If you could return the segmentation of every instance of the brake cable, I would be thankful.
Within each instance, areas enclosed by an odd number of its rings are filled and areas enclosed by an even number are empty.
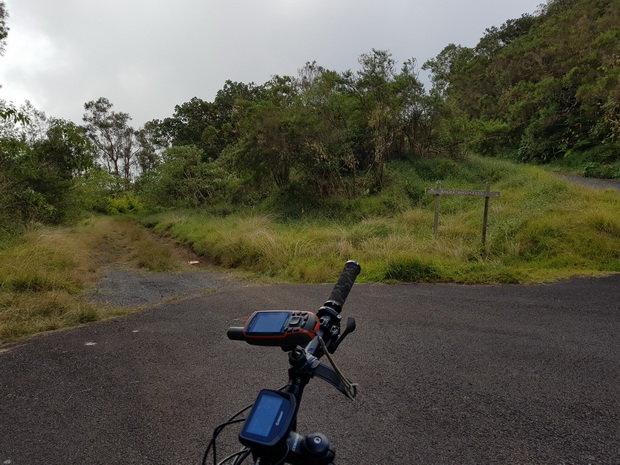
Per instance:
[[[358,384],[350,382],[336,365],[335,361],[330,354],[324,341],[320,336],[317,336],[320,345],[322,349],[324,354],[327,358],[339,379],[343,389],[338,388],[350,399],[353,400],[357,393]],[[318,375],[323,379],[328,380],[323,377],[324,376]]]

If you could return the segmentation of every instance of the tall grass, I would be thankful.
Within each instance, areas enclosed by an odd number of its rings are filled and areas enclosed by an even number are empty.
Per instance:
[[[101,277],[107,266],[131,266],[153,271],[173,269],[177,266],[168,247],[163,246],[145,230],[134,222],[121,218],[97,218],[74,227],[40,228],[31,230],[19,238],[13,238],[0,244],[0,343],[12,341],[31,334],[70,327],[125,313],[128,309],[116,309],[93,303],[82,298],[82,292]]]
[[[536,168],[493,159],[472,158],[458,163],[423,159],[419,165],[398,164],[392,171],[391,200],[384,193],[378,196],[342,202],[337,215],[333,215],[334,201],[330,202],[331,214],[324,217],[316,213],[294,220],[259,211],[246,211],[223,217],[210,215],[203,211],[168,212],[149,217],[145,221],[157,231],[170,235],[186,244],[215,264],[285,281],[320,282],[334,280],[345,260],[352,258],[362,262],[364,273],[360,278],[369,281],[437,281],[467,283],[527,283],[547,281],[575,275],[589,275],[620,271],[620,196],[614,192],[598,192],[576,186]],[[493,182],[492,189],[500,192],[500,198],[491,199],[486,250],[481,249],[483,198],[442,196],[437,240],[433,238],[433,197],[424,194],[424,187],[434,187],[435,180],[441,180],[443,188],[484,189],[485,182]]]
[[[326,209],[295,213],[294,219],[272,209],[246,210],[224,216],[197,210],[174,211],[143,217],[144,224],[160,235],[167,235],[187,245],[214,264],[256,277],[298,282],[327,282],[335,280],[345,260],[356,259],[363,265],[360,280],[393,282],[524,283],[548,281],[573,276],[620,272],[620,196],[614,191],[598,192],[566,182],[536,168],[490,159],[473,158],[459,162],[427,159],[412,163],[394,163],[389,174],[391,185],[380,194],[353,199],[329,199]],[[75,227],[33,229],[22,236],[5,236],[0,243],[0,344],[42,331],[65,328],[116,315],[129,311],[94,305],[81,297],[84,290],[101,278],[107,267],[127,267],[153,271],[175,270],[179,264],[178,254],[169,246],[131,220],[120,217],[95,218]],[[486,251],[481,249],[483,199],[445,196],[441,200],[438,237],[433,238],[434,198],[424,193],[425,187],[433,187],[438,179],[444,188],[483,189],[485,182],[493,182],[492,189],[500,192],[500,198],[491,198]]]

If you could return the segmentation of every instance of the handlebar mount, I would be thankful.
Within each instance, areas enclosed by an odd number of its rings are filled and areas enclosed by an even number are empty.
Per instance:
[[[331,356],[348,334],[355,330],[355,318],[348,318],[344,332],[340,332],[342,308],[361,268],[357,262],[348,260],[328,299],[315,315],[309,312],[289,311],[275,311],[253,312],[243,328],[229,328],[227,334],[230,340],[243,340],[250,344],[259,345],[278,346],[287,351],[289,360],[288,383],[278,391],[261,390],[255,403],[234,415],[228,422],[217,427],[201,462],[206,465],[211,450],[214,464],[221,465],[227,464],[240,465],[251,456],[255,465],[333,465],[335,452],[326,436],[321,433],[314,433],[304,436],[296,432],[298,412],[305,386],[315,376],[327,382],[351,399],[357,395],[357,385],[351,382],[338,370]],[[227,425],[244,422],[239,438],[245,448],[217,463],[215,440]],[[246,419],[237,419],[243,412],[252,408]],[[323,363],[318,359],[327,356],[332,366]]]

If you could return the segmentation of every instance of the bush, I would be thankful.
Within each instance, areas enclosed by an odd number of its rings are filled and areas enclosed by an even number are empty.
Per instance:
[[[103,213],[108,213],[110,208],[110,201],[115,195],[124,191],[127,187],[120,178],[113,175],[104,169],[97,167],[90,170],[78,179],[76,185],[76,194],[79,198],[83,209],[87,211]]]
[[[584,176],[593,178],[612,179],[620,179],[620,163],[610,164],[603,164],[596,162],[589,162],[584,166],[583,173]]]
[[[126,192],[112,196],[107,197],[106,213],[113,214],[141,213],[145,211],[144,203],[142,201],[138,196],[130,192]]]
[[[435,182],[446,179],[446,178],[455,177],[460,170],[459,163],[453,160],[445,158],[422,158],[415,161],[415,169],[418,175],[422,180]]]
[[[144,185],[142,193],[147,200],[154,205],[170,207],[199,207],[211,202],[226,199],[233,181],[233,176],[217,161],[203,161],[203,151],[194,146],[179,146],[168,149],[164,154],[162,163],[142,180]]]

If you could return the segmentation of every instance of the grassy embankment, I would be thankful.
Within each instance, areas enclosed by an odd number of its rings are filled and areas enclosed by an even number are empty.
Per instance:
[[[247,276],[286,281],[311,282],[333,282],[347,259],[357,259],[363,266],[359,281],[459,282],[464,283],[529,283],[554,280],[577,275],[594,275],[620,271],[620,196],[615,192],[598,192],[572,185],[537,168],[510,164],[495,160],[472,159],[463,164],[442,160],[421,160],[414,167],[402,164],[392,168],[392,185],[380,195],[351,200],[332,200],[319,211],[302,213],[303,203],[287,203],[226,215],[215,215],[199,211],[173,211],[142,218],[151,229],[189,245],[211,263],[245,272]],[[91,304],[81,296],[85,289],[98,280],[108,264],[157,271],[173,269],[178,260],[168,248],[129,218],[95,218],[78,226],[34,229],[21,238],[0,244],[0,344],[40,332],[75,326],[131,311]],[[500,191],[502,197],[491,199],[486,255],[480,251],[483,199],[466,197],[442,197],[438,239],[433,239],[433,197],[424,194],[424,187],[434,187],[435,179],[442,179],[444,188],[483,189],[486,181],[493,182],[492,190]]]
[[[333,201],[319,213],[303,214],[290,205],[276,205],[275,211],[257,210],[229,215],[211,215],[202,211],[176,211],[149,216],[143,221],[151,228],[185,243],[217,265],[246,271],[254,275],[287,281],[324,282],[334,280],[346,259],[356,259],[362,264],[363,272],[359,279],[367,281],[453,282],[460,283],[534,283],[581,275],[594,275],[620,271],[620,197],[617,192],[598,192],[568,183],[535,167],[516,165],[499,160],[472,158],[464,162],[437,160],[421,160],[414,166],[402,164],[392,168],[393,185],[380,195],[349,201]],[[481,253],[481,233],[484,199],[468,197],[442,197],[438,239],[433,238],[434,197],[424,194],[424,187],[434,187],[436,179],[441,179],[443,188],[483,190],[487,180],[502,196],[491,199],[486,253]]]
[[[155,271],[172,269],[175,265],[171,252],[152,239],[151,235],[133,221],[122,218],[96,218],[75,227],[40,228],[34,229],[23,236],[0,244],[0,343],[12,341],[36,333],[76,326],[129,312],[129,309],[112,308],[90,302],[82,297],[83,291],[98,280],[107,265],[132,267]]]

